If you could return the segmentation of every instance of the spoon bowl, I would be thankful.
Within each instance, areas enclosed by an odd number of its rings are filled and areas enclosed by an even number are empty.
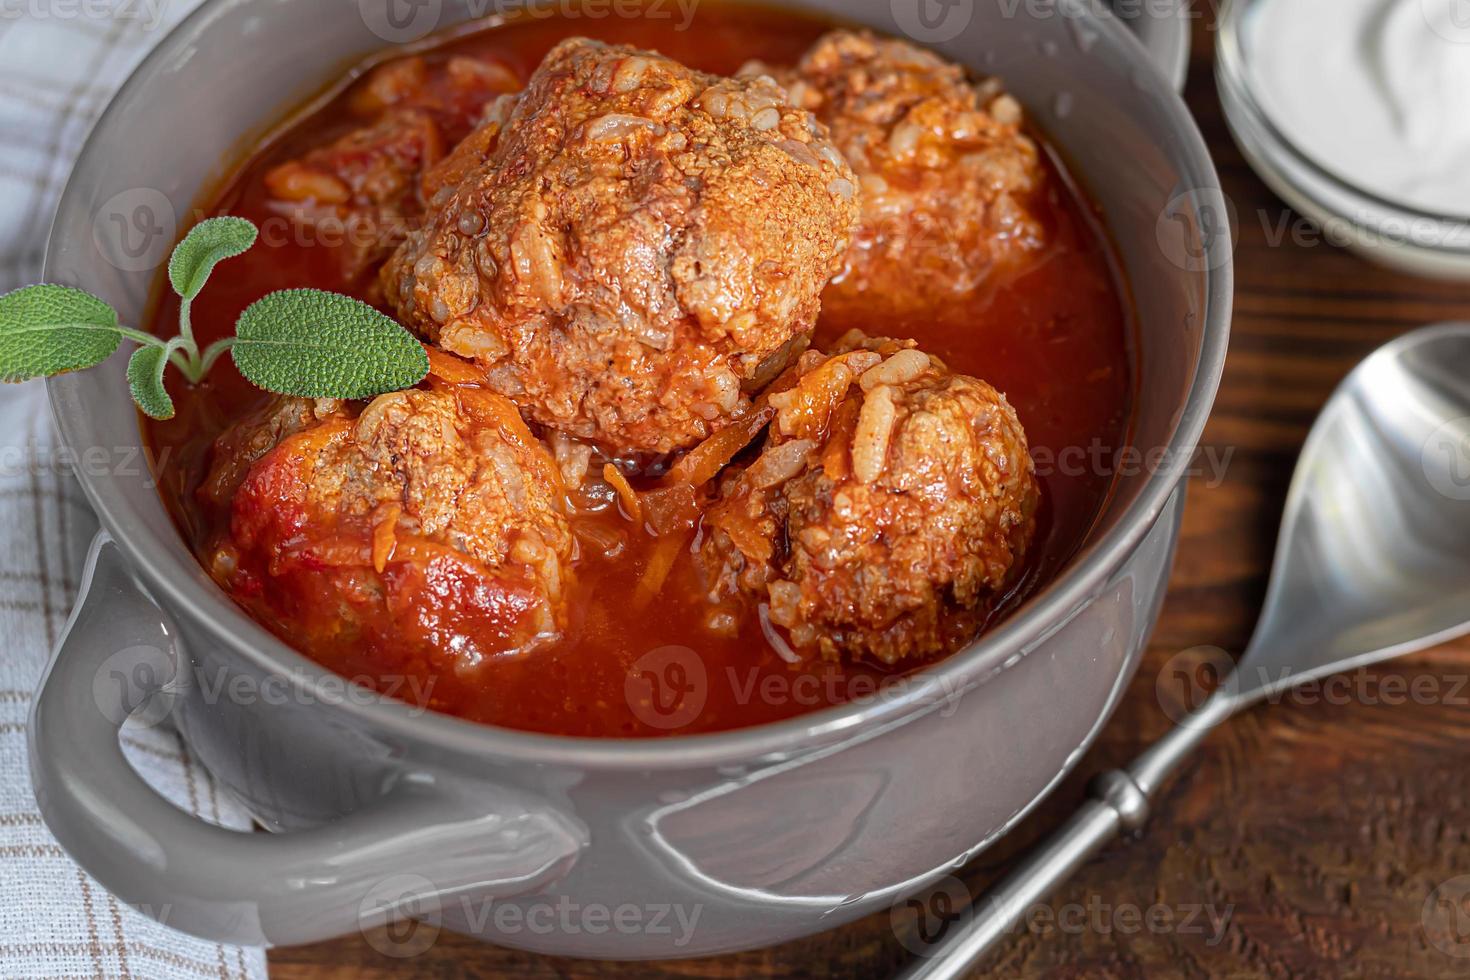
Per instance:
[[[1235,699],[1231,711],[1301,683],[1437,644],[1470,631],[1470,324],[1446,324],[1414,331],[1378,350],[1351,373],[1330,399],[1305,444],[1289,494],[1265,606],[1254,637],[1224,692]]]
[[[1251,704],[1314,679],[1410,653],[1470,633],[1470,324],[1444,324],[1416,330],[1384,346],[1359,365],[1333,394],[1305,443],[1290,490],[1263,613],[1246,652],[1209,700],[1125,769],[1101,773],[1092,783],[1092,798],[1061,828],[975,903],[973,916],[902,975],[905,980],[957,980],[1014,928],[1033,906],[1120,833],[1142,829],[1157,791],[1214,727]]]

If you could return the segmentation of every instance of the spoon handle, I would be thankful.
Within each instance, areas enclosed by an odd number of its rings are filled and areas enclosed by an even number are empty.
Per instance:
[[[1121,833],[1139,831],[1147,820],[1155,791],[1219,722],[1230,716],[1235,704],[1218,695],[1147,750],[1128,769],[1102,772],[1089,783],[1090,798],[1064,825],[972,905],[973,917],[941,942],[933,951],[900,974],[898,980],[961,980],[971,967],[1024,920],[1030,910]]]

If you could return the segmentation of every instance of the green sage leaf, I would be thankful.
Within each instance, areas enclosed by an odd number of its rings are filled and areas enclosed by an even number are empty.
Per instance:
[[[273,392],[304,397],[361,399],[414,386],[428,374],[428,358],[421,344],[403,326],[366,303],[343,295],[312,289],[292,289],[269,294],[245,309],[236,324],[236,342],[230,353],[242,375],[257,386]]]
[[[154,419],[163,420],[172,418],[175,413],[174,405],[164,385],[163,378],[168,362],[168,352],[165,348],[150,345],[137,348],[130,358],[127,370],[127,377],[134,400],[145,413]]]
[[[44,284],[24,287],[0,297],[0,381],[18,381],[93,367],[116,351],[121,339],[116,312],[103,301],[79,289],[56,285]]]
[[[207,219],[197,224],[175,248],[170,258],[168,272],[170,283],[179,296],[186,300],[193,300],[203,288],[214,268],[221,261],[239,255],[251,248],[257,239],[258,231],[254,224],[243,218],[226,216]]]

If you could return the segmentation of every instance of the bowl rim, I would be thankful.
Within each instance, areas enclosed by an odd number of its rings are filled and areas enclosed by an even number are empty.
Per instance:
[[[1174,427],[1161,465],[1107,531],[1086,542],[1050,583],[972,644],[913,675],[924,678],[895,697],[837,705],[779,721],[719,732],[619,739],[549,734],[504,728],[427,710],[360,688],[361,697],[324,696],[324,681],[339,690],[345,677],[315,662],[260,626],[205,578],[199,568],[182,569],[162,537],[119,517],[126,506],[121,492],[77,472],[84,494],[166,616],[192,623],[215,643],[260,670],[287,678],[296,690],[319,699],[312,710],[344,711],[363,726],[452,755],[610,771],[704,767],[761,759],[774,762],[855,734],[868,738],[974,688],[1036,648],[1079,612],[1153,529],[1182,480],[1208,419],[1223,371],[1233,304],[1233,255],[1197,271],[1203,279],[1200,342],[1187,395],[1174,412]],[[1184,175],[1201,207],[1224,208],[1224,198],[1211,154],[1187,106],[1135,35],[1110,13],[1092,4],[1078,5],[1099,31],[1136,53],[1135,85],[1142,77],[1161,94],[1187,170]],[[158,68],[178,58],[225,7],[253,0],[204,0],[138,63],[98,117],[63,188],[46,246],[45,267],[48,273],[60,244],[61,218],[76,193],[83,162],[105,153],[99,134]],[[73,446],[77,432],[63,405],[75,374],[47,380],[52,415],[63,445]],[[154,490],[154,506],[164,506]]]
[[[1453,234],[1444,234],[1440,244],[1417,242],[1384,232],[1392,222],[1463,233],[1470,222],[1470,210],[1462,214],[1432,211],[1385,196],[1337,173],[1301,146],[1277,123],[1276,118],[1259,97],[1243,33],[1248,13],[1255,0],[1224,0],[1217,24],[1215,76],[1228,127],[1237,142],[1261,143],[1261,151],[1244,150],[1248,156],[1262,156],[1259,162],[1252,160],[1253,169],[1264,168],[1317,211],[1391,246],[1445,256],[1470,257],[1470,241],[1453,243]],[[1320,188],[1327,188],[1359,207],[1357,215],[1345,213],[1339,206],[1324,202]],[[1275,153],[1316,182],[1318,187],[1306,185],[1270,158]],[[1259,136],[1241,131],[1242,121],[1255,129]]]

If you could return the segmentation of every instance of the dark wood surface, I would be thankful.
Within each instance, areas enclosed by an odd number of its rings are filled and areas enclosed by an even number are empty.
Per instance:
[[[1001,977],[1458,977],[1470,974],[1470,941],[1454,957],[1435,943],[1450,912],[1425,899],[1469,894],[1470,833],[1470,643],[1463,642],[1352,676],[1346,687],[1254,710],[1215,732],[1167,794],[1142,840],[1116,845],[1086,868],[1049,903],[1060,924],[1049,926],[1040,913],[976,974]],[[1169,599],[1144,664],[1122,707],[1073,778],[1001,845],[960,876],[976,895],[1012,855],[1054,828],[1079,801],[1089,775],[1127,761],[1170,726],[1155,686],[1162,672],[1171,677],[1180,652],[1205,644],[1239,652],[1259,611],[1286,488],[1309,425],[1337,382],[1375,346],[1423,323],[1470,318],[1470,286],[1429,283],[1384,271],[1330,245],[1278,232],[1301,224],[1251,173],[1226,132],[1214,86],[1211,24],[1199,21],[1187,99],[1208,139],[1239,217],[1236,312],[1229,364],[1205,445],[1229,463],[1223,482],[1193,480]],[[765,951],[706,960],[630,965],[533,957],[443,933],[429,950],[411,959],[386,958],[360,937],[271,953],[275,980],[425,977],[887,977],[912,957],[886,911],[842,929]]]

